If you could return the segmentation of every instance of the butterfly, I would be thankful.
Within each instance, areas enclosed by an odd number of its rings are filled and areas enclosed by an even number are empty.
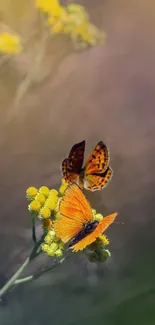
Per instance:
[[[68,183],[76,182],[80,187],[92,191],[103,189],[107,185],[111,179],[113,174],[111,167],[109,167],[110,157],[109,151],[106,145],[101,141],[97,144],[85,164],[83,168],[82,168],[84,157],[85,145],[85,141],[75,144],[72,148],[69,154],[68,158],[64,159],[62,163],[62,172],[64,180]]]
[[[70,248],[76,252],[83,249],[94,242],[95,242],[98,237],[108,228],[111,223],[113,223],[118,213],[114,213],[103,218],[100,222],[94,219],[91,207],[89,203],[83,193],[81,189],[76,183],[71,183],[66,189],[63,197],[60,201],[58,211],[58,215],[56,220],[54,223],[54,229],[57,236],[65,243],[70,242],[68,248]]]

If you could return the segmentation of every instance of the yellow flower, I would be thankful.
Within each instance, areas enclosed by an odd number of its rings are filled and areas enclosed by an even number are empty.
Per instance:
[[[50,248],[55,251],[58,249],[58,244],[54,242],[50,245]]]
[[[67,9],[68,12],[70,13],[74,13],[79,14],[79,16],[81,15],[86,18],[88,18],[88,16],[86,12],[84,7],[76,4],[70,3],[72,4],[68,4]]]
[[[60,257],[64,254],[63,253],[61,249],[57,249],[55,252],[55,256]]]
[[[93,216],[95,217],[96,213],[96,210],[94,209],[92,209]]]
[[[39,203],[43,206],[45,202],[45,200],[46,200],[44,195],[39,193],[38,193],[35,198],[36,201],[41,202]]]
[[[101,241],[102,242],[104,246],[109,245],[110,242],[106,236],[107,235],[102,235],[98,237],[99,241]]]
[[[102,214],[98,213],[96,215],[95,213],[94,219],[98,221],[101,221],[103,218]]]
[[[61,14],[60,16],[56,16],[52,15],[49,16],[47,22],[48,20],[48,24],[49,26],[53,25],[52,26],[59,22],[61,22],[63,24],[68,23],[70,17],[68,13],[64,10]]]
[[[53,242],[49,247],[47,254],[50,256],[54,256],[56,251],[58,248],[58,244],[57,244]]]
[[[54,25],[52,27],[52,32],[56,34],[62,33],[63,31],[64,26],[62,22],[60,21],[58,22]]]
[[[45,208],[46,206],[50,211],[55,210],[58,200],[58,197],[53,197],[55,198],[50,197],[50,198],[46,200],[45,204]]]
[[[12,34],[5,32],[0,34],[0,52],[8,54],[16,54],[20,53],[22,49],[20,36],[13,34]]]
[[[68,183],[64,181],[66,180],[62,179],[60,189],[59,187],[59,192],[62,196],[63,195],[65,191],[68,186]]]
[[[41,188],[40,186],[39,192],[46,197],[48,197],[50,191],[48,187],[44,186],[42,186]]]
[[[40,202],[39,202],[35,200],[34,200],[29,204],[28,209],[32,212],[39,212],[41,207],[41,206]]]
[[[56,237],[55,232],[54,230],[50,230],[45,238],[45,240],[46,244],[48,240],[49,243],[49,241],[53,242],[55,238]]]
[[[55,239],[56,237],[54,230],[50,230],[47,234],[44,240],[46,244],[50,245]]]
[[[44,244],[41,245],[42,250],[45,252],[47,252],[47,251],[49,247],[49,245],[44,243]]]
[[[52,16],[50,16],[47,21],[48,21],[49,26],[50,25],[54,25],[59,21],[58,17]]]
[[[38,189],[34,187],[29,187],[26,191],[26,198],[29,200],[33,200],[37,194],[38,193]]]
[[[59,243],[59,249],[62,249],[60,250],[64,249],[64,244],[61,240]]]
[[[57,0],[36,0],[36,7],[47,13],[50,13],[55,16],[59,16],[63,13],[64,9],[59,3]]]
[[[49,191],[49,196],[53,196],[51,197],[55,196],[58,196],[58,191],[54,189],[53,189]]]
[[[40,211],[40,213],[39,214],[41,219],[46,219],[50,217],[51,216],[51,212],[47,207],[43,207]]]

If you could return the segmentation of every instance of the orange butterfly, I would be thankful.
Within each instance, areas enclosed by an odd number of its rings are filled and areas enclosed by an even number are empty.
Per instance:
[[[93,218],[92,210],[87,200],[82,191],[76,183],[72,183],[74,184],[69,185],[66,190],[63,197],[60,201],[59,210],[58,214],[59,214],[58,218],[54,224],[54,228],[57,236],[65,243],[70,241],[69,248],[76,252],[83,249],[92,243],[108,228],[111,223],[113,223],[118,213],[114,213],[105,217],[99,222]]]
[[[62,172],[64,180],[69,183],[76,182],[79,186],[91,191],[99,190],[104,188],[108,184],[112,177],[113,172],[110,166],[109,168],[110,156],[109,151],[106,145],[101,141],[98,143],[86,162],[84,168],[82,168],[84,157],[85,141],[83,141],[74,145],[71,150],[68,157],[62,163]]]

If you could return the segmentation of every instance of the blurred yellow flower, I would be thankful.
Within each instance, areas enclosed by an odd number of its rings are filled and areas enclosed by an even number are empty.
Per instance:
[[[45,238],[45,242],[47,243],[51,242],[50,243],[54,241],[56,237],[55,231],[54,230],[50,230]]]
[[[42,207],[39,213],[39,217],[42,219],[46,219],[50,217],[51,216],[51,212],[47,207],[43,207],[43,209]]]
[[[60,189],[59,187],[59,192],[62,196],[63,195],[65,191],[68,186],[68,183],[64,181],[66,180],[62,179]]]
[[[62,22],[60,21],[59,21],[54,25],[52,27],[52,32],[55,34],[59,34],[63,32],[64,26]]]
[[[88,19],[88,14],[86,12],[85,8],[83,6],[76,4],[70,3],[72,4],[68,4],[67,6],[67,10],[69,13],[73,13],[77,14],[83,18],[84,19]]]
[[[64,254],[63,253],[61,249],[57,249],[55,252],[55,256],[60,257]]]
[[[28,209],[32,212],[39,212],[41,207],[41,206],[40,202],[39,202],[35,200],[34,200],[29,204]]]
[[[110,242],[106,236],[107,235],[102,235],[98,237],[99,241],[101,241],[101,244],[102,242],[104,246],[109,245]]]
[[[40,193],[38,193],[35,198],[36,201],[41,202],[39,203],[43,206],[45,202],[45,200],[46,200],[44,195]]]
[[[39,188],[39,192],[46,197],[48,197],[50,191],[48,187],[44,186],[43,186]]]
[[[49,245],[44,243],[43,243],[41,247],[44,252],[48,252],[47,251],[49,247]]]
[[[50,251],[46,253],[48,253],[48,256],[50,253],[51,256],[55,254],[55,253],[58,248],[58,244],[54,242],[49,246]]]
[[[51,189],[49,192],[49,196],[53,196],[51,197],[55,196],[58,196],[58,191],[54,189]]]
[[[101,221],[103,219],[103,215],[99,213],[97,213],[94,215],[94,219],[98,221]]]
[[[6,33],[0,33],[0,52],[3,53],[8,54],[12,54],[12,55],[20,53],[22,49],[21,40],[20,36],[18,35],[13,34],[5,32]]]
[[[46,244],[50,245],[51,244],[53,240],[52,241],[52,237],[50,237],[47,233],[47,235],[44,240]]]
[[[52,198],[51,196],[50,198],[46,200],[45,204],[45,208],[46,206],[50,211],[55,210],[58,200],[58,197],[54,197]]]
[[[54,25],[59,21],[58,17],[53,16],[49,16],[47,20],[49,25]]]
[[[61,250],[64,249],[65,244],[61,241],[59,239],[59,247]]]
[[[94,217],[95,219],[96,212],[95,208],[94,210],[93,208],[92,211]]]
[[[63,13],[64,9],[59,3],[59,1],[55,0],[36,0],[36,7],[41,10],[45,12],[50,14],[50,13],[55,16],[59,16]]]
[[[29,200],[33,200],[37,194],[38,193],[38,189],[34,187],[29,187],[26,191],[26,198]]]

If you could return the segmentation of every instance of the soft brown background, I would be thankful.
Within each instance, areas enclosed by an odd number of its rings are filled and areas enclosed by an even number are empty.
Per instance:
[[[154,325],[155,321],[154,307],[155,303],[155,229],[154,214],[155,156],[154,152],[155,144],[155,6],[154,0],[123,0],[87,1],[83,2],[90,13],[92,21],[107,32],[108,38],[106,44],[81,53],[73,53],[62,39],[50,44],[40,71],[38,83],[29,88],[16,110],[13,104],[17,90],[27,70],[33,66],[35,59],[31,52],[2,65],[0,72],[0,148],[1,152],[0,167],[0,207],[1,211],[0,224],[0,255],[1,285],[18,267],[30,251],[32,243],[31,238],[30,223],[25,196],[25,190],[29,185],[58,187],[60,182],[60,163],[68,153],[73,144],[85,139],[87,145],[86,156],[100,139],[109,146],[111,153],[111,164],[114,170],[113,180],[103,192],[85,193],[95,208],[104,214],[116,211],[120,214],[117,220],[124,221],[124,225],[114,225],[107,231],[111,242],[110,249],[113,255],[106,265],[100,266],[88,263],[84,256],[75,257],[48,275],[41,278],[34,283],[21,286],[9,294],[0,310],[0,325],[16,324],[35,325],[50,324],[55,325],[98,324],[113,325],[117,324]],[[18,32],[28,37],[33,32],[35,11],[31,1],[13,1],[8,0],[4,2],[0,1],[2,19]],[[40,265],[46,262],[46,258],[39,260]]]

